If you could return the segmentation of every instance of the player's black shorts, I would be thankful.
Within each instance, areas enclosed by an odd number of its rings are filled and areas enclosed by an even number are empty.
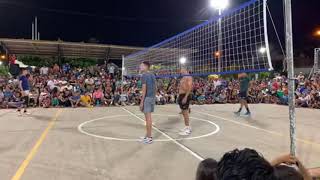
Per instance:
[[[178,101],[179,106],[181,110],[188,110],[190,105],[190,102],[192,98],[191,99],[191,95],[188,96],[187,99],[186,103],[184,105],[182,102],[186,95],[187,94],[180,94],[178,97],[177,101]]]
[[[248,98],[248,93],[246,92],[239,92],[239,98],[245,100],[249,99]]]

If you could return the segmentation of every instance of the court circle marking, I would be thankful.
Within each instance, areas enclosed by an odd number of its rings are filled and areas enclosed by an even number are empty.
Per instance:
[[[90,133],[84,130],[83,129],[84,126],[91,123],[96,121],[100,121],[105,119],[109,119],[119,117],[132,117],[132,115],[116,115],[112,116],[106,116],[99,118],[91,120],[81,123],[78,127],[78,131],[83,134],[93,137],[102,139],[114,141],[118,141],[135,142],[140,141],[140,139],[136,139],[120,138],[111,137],[98,135],[96,134]],[[198,121],[201,121],[206,122],[214,126],[215,128],[215,130],[209,133],[203,135],[191,137],[177,138],[171,138],[176,141],[187,140],[193,140],[208,137],[213,135],[219,132],[220,131],[220,127],[216,124],[215,123],[205,119],[190,117],[190,119],[194,119]],[[169,142],[173,140],[169,139],[154,139],[154,141],[159,142]],[[152,114],[155,116],[174,117],[178,116],[176,115],[170,115]],[[136,114],[139,115],[143,115],[141,114]]]

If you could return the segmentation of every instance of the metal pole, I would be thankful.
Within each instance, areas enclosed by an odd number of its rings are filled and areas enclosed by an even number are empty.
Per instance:
[[[38,40],[40,40],[40,32],[38,32]]]
[[[219,52],[218,56],[219,54],[218,59],[218,72],[221,72],[221,62],[222,64],[221,60],[222,52],[221,53],[222,49],[222,28],[221,21],[222,21],[221,17],[219,17],[218,26],[219,26],[218,29],[219,27],[218,38],[218,54]],[[220,10],[219,8],[219,16],[221,16],[222,12],[221,8]]]
[[[320,48],[316,48],[314,52],[314,72],[318,72],[319,68],[319,60],[320,52]]]
[[[292,15],[291,0],[284,0],[285,10],[285,19],[286,39],[286,56],[288,72],[288,78],[289,84],[288,82],[289,98],[289,109],[290,129],[290,153],[295,156],[296,152],[296,126],[295,105],[295,97],[294,93],[295,89],[294,68],[293,53],[293,43],[292,22]]]
[[[35,17],[35,40],[38,40],[38,36],[37,38],[38,32],[38,28],[37,17]]]
[[[32,25],[32,40],[35,40],[35,26],[33,22]]]
[[[123,73],[121,75],[122,83],[123,85],[124,78],[124,74],[125,70],[124,63],[125,58],[123,54],[122,59],[122,64],[121,71],[122,69],[121,73]]]

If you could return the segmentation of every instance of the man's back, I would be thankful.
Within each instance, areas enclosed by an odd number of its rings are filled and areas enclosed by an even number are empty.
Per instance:
[[[156,89],[156,80],[155,75],[149,72],[143,74],[141,80],[142,78],[142,84],[146,84],[146,97],[155,97]]]

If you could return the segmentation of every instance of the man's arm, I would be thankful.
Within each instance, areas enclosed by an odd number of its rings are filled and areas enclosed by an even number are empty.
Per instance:
[[[283,163],[289,165],[293,165],[294,163],[298,167],[300,172],[304,178],[304,180],[310,180],[312,179],[309,172],[308,171],[304,166],[296,157],[289,155],[284,155],[277,158],[270,162],[272,166],[277,166]]]
[[[146,84],[143,84],[142,87],[142,95],[140,105],[140,110],[142,111],[144,107],[143,108],[144,104],[144,100],[146,95]]]

